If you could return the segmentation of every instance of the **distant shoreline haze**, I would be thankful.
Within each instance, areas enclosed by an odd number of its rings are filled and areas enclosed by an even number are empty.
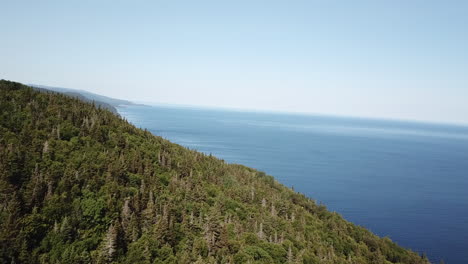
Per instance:
[[[180,108],[199,109],[207,109],[224,111],[247,112],[256,113],[254,112],[262,113],[291,114],[295,115],[316,116],[343,118],[364,119],[378,121],[390,121],[399,122],[416,123],[435,124],[459,126],[468,126],[468,122],[454,122],[446,121],[422,120],[385,117],[344,115],[337,114],[304,112],[290,111],[284,111],[264,109],[256,109],[212,106],[200,105],[182,104],[172,103],[156,102],[148,100],[144,101],[127,99],[113,98],[108,95],[96,94],[93,92],[86,90],[79,89],[58,87],[34,84],[30,84],[29,86],[47,89],[64,93],[71,92],[82,94],[89,99],[94,99],[98,101],[102,101],[110,104],[115,107],[133,104],[139,104],[151,106],[163,106]]]
[[[383,117],[367,115],[358,116],[352,115],[335,114],[327,113],[311,112],[289,111],[285,111],[266,109],[241,108],[229,107],[208,106],[204,105],[193,105],[187,104],[167,103],[147,101],[140,101],[131,101],[140,104],[150,106],[172,107],[176,108],[199,109],[215,110],[224,111],[238,112],[257,113],[267,113],[278,114],[293,115],[316,116],[330,117],[341,118],[362,119],[378,121],[389,121],[398,122],[431,124],[438,125],[436,124],[444,125],[461,126],[465,127],[468,126],[468,122],[440,121],[436,120],[424,119],[409,119],[401,118]]]

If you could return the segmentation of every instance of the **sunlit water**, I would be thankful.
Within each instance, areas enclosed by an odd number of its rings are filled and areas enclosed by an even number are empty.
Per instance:
[[[153,133],[190,148],[212,154],[231,163],[238,163],[259,169],[275,177],[282,183],[326,205],[330,210],[339,212],[348,220],[365,227],[382,236],[387,236],[401,245],[419,252],[426,252],[433,263],[443,259],[447,263],[468,263],[468,127],[463,127],[416,123],[316,116],[228,111],[173,107],[128,106],[119,108],[120,114],[138,127],[146,128]]]

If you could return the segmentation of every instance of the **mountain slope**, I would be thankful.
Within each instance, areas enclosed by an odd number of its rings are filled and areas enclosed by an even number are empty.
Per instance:
[[[95,108],[90,104],[61,94],[40,92],[20,84],[1,80],[0,85],[0,263],[275,263],[429,263],[415,253],[400,247],[387,238],[379,238],[363,228],[356,226],[299,193],[285,187],[263,173],[241,165],[227,164],[221,160],[180,146],[137,128],[107,110]]]
[[[31,84],[31,87],[38,89],[48,90],[57,92],[62,93],[68,95],[72,97],[77,97],[83,101],[90,102],[94,102],[95,105],[105,108],[116,114],[117,114],[116,107],[122,105],[131,105],[135,104],[126,100],[117,99],[105,96],[100,95],[86,91],[82,90],[58,87],[56,87],[41,85]]]

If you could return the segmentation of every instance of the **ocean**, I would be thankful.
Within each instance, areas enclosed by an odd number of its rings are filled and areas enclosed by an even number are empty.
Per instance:
[[[138,127],[145,128],[155,134],[189,148],[214,155],[230,163],[239,163],[265,172],[284,184],[327,206],[329,210],[338,212],[347,220],[367,228],[379,236],[387,236],[402,246],[427,255],[432,262],[437,263],[442,259],[449,264],[468,263],[468,127],[461,126],[382,120],[276,113],[235,111],[186,107],[133,105],[118,108],[119,114]]]

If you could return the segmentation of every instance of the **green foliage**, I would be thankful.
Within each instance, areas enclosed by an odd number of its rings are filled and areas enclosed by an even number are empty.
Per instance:
[[[1,80],[0,85],[0,263],[274,263],[428,263],[427,259],[400,247],[387,238],[379,238],[368,231],[352,224],[301,194],[283,186],[266,174],[241,165],[230,165],[209,155],[190,150],[136,128],[120,117],[106,110],[61,94],[36,91],[20,84]]]
[[[82,219],[81,225],[86,228],[91,228],[99,226],[103,226],[109,222],[106,216],[105,211],[107,206],[105,201],[102,196],[97,198],[95,194],[87,190],[84,189],[82,197],[80,200],[80,208]]]
[[[249,260],[253,260],[255,264],[256,263],[263,263],[267,264],[272,263],[274,262],[273,258],[267,252],[261,248],[256,246],[247,246],[241,251],[244,252],[248,257],[249,255]]]

